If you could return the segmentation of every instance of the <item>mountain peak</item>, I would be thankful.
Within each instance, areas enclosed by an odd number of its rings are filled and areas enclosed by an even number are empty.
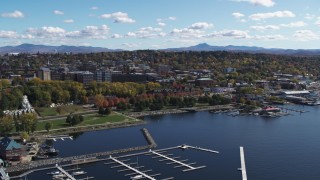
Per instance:
[[[210,45],[206,43],[200,43],[200,44],[193,46],[196,47],[202,48],[209,47],[210,47]]]

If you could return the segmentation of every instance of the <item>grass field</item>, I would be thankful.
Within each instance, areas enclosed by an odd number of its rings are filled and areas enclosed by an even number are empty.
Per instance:
[[[84,117],[84,121],[72,127],[83,126],[94,125],[110,123],[122,122],[129,121],[133,121],[134,119],[129,118],[125,117],[120,114],[117,114],[113,113],[107,116],[102,116],[97,114],[89,115]],[[38,122],[37,126],[37,130],[39,131],[41,130],[45,130],[45,125],[47,122],[51,122],[52,124],[52,128],[50,129],[55,129],[71,127],[69,125],[65,123],[66,118],[62,118],[64,119],[60,119],[48,121],[42,121]]]

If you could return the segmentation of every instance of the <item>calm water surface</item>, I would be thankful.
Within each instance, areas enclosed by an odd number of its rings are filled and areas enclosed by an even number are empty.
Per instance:
[[[311,111],[303,114],[290,111],[291,115],[277,118],[264,118],[256,116],[244,116],[232,117],[225,114],[215,114],[207,112],[202,112],[146,117],[148,124],[139,126],[83,133],[73,140],[54,142],[54,146],[60,150],[62,157],[110,150],[135,146],[147,145],[140,131],[144,126],[152,134],[160,149],[183,144],[187,144],[217,150],[221,154],[213,154],[191,150],[184,151],[174,150],[169,152],[184,159],[189,159],[189,162],[197,162],[197,166],[204,165],[208,166],[203,169],[183,173],[181,168],[173,168],[173,165],[167,165],[163,162],[159,162],[147,156],[142,156],[131,158],[134,162],[138,161],[139,165],[144,166],[148,169],[153,169],[152,174],[161,173],[158,179],[169,177],[186,180],[210,180],[214,179],[223,180],[241,180],[241,172],[237,170],[240,166],[239,146],[244,146],[248,179],[257,180],[313,180],[320,179],[320,107],[292,106],[289,107]],[[102,162],[83,166],[80,168],[88,172],[87,176],[92,176],[100,180],[121,180],[130,179],[129,175],[125,177],[125,173],[121,173]],[[39,172],[28,175],[27,179],[52,179],[44,172]]]

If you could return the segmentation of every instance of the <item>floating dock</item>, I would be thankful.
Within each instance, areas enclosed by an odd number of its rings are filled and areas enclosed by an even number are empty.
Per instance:
[[[240,153],[241,167],[242,168],[238,169],[242,171],[242,178],[243,180],[247,180],[246,166],[245,163],[244,150],[242,146],[240,148]]]
[[[212,153],[220,153],[218,151],[210,150],[212,149],[207,149],[199,147],[196,146],[196,147],[188,145],[183,145],[179,148],[186,149],[193,149],[207,152]]]
[[[73,140],[73,137],[72,136],[64,135],[60,135],[56,136],[49,136],[44,139],[49,140],[58,141],[56,140],[61,139],[63,142],[66,138],[67,139]]]
[[[137,169],[139,168],[134,168],[127,164],[126,164],[123,162],[117,159],[112,157],[113,156],[108,157],[113,161],[125,167],[129,170],[133,171],[139,175],[137,175],[133,176],[139,178],[137,179],[142,179],[146,178],[152,180],[157,180],[151,176],[150,176],[143,172],[139,170]]]
[[[191,166],[191,164],[195,164],[196,163],[187,164],[181,161],[177,160],[177,158],[172,158],[170,157],[157,152],[150,150],[149,152],[159,157],[165,158],[161,160],[158,161],[163,161],[167,160],[172,162],[172,164],[179,164],[179,166],[175,166],[175,168],[180,167],[186,167],[187,169],[182,170],[183,172],[199,169],[206,167],[207,166],[203,166],[195,167]]]

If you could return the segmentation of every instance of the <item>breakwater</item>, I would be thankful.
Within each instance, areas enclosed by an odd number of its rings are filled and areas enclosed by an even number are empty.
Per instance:
[[[149,132],[146,128],[142,128],[141,130],[143,133],[143,134],[147,141],[150,147],[154,148],[158,146],[157,145],[153,138]]]
[[[65,165],[68,164],[77,164],[77,162],[80,162],[80,164],[86,163],[90,163],[104,160],[107,157],[111,155],[117,154],[126,153],[134,151],[138,151],[155,148],[157,145],[148,130],[144,128],[145,129],[141,129],[141,131],[146,139],[148,145],[144,146],[132,147],[128,148],[109,151],[94,153],[76,156],[67,157],[63,158],[55,158],[47,159],[43,160],[33,161],[27,164],[20,164],[15,166],[7,167],[6,170],[9,173],[21,172],[22,173],[26,171],[28,171],[32,172],[33,170],[40,169],[45,169],[52,165],[59,164]],[[91,161],[86,161],[87,159]]]

